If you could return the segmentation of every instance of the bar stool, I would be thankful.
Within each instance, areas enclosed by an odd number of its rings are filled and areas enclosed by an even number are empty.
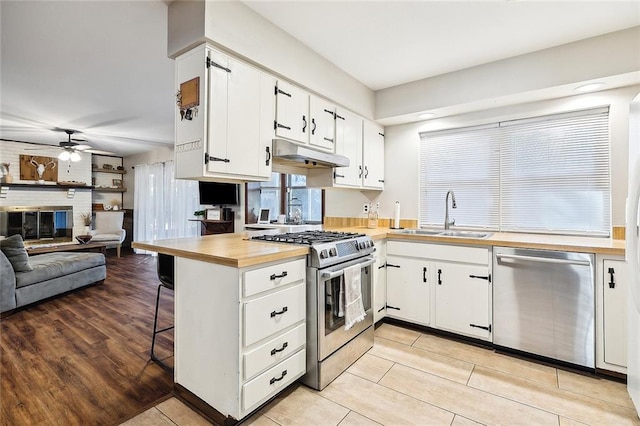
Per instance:
[[[165,254],[158,253],[157,262],[157,274],[160,281],[157,292],[152,341],[150,355],[151,359],[165,369],[173,372],[173,369],[158,358],[154,352],[155,343],[157,334],[173,329],[174,325],[159,330],[157,329],[159,301],[161,288],[163,287],[174,292],[174,256]]]

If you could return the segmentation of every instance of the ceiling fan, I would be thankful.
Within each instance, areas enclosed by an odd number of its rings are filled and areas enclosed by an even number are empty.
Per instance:
[[[68,137],[66,141],[60,141],[57,147],[53,146],[51,147],[54,148],[63,149],[58,156],[58,159],[62,161],[69,161],[76,162],[81,160],[80,152],[84,152],[103,155],[114,155],[114,152],[103,151],[94,149],[90,145],[78,143],[87,141],[84,139],[71,138],[76,133],[82,133],[72,129],[56,129],[54,130],[60,130],[65,132]],[[37,150],[41,148],[29,148],[26,150]]]

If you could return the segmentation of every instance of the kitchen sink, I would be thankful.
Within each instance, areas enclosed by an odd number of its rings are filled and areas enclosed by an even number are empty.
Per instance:
[[[441,233],[443,231],[437,230],[436,230],[414,229],[406,229],[398,231],[398,233],[404,234],[421,235],[437,235]]]
[[[444,231],[438,234],[440,236],[458,237],[467,238],[484,239],[489,237],[494,234],[491,233],[471,231],[455,231],[447,230],[449,231]]]
[[[432,236],[468,238],[477,239],[483,239],[488,238],[492,235],[492,233],[473,231],[444,230],[412,229],[406,229],[398,231],[395,232],[400,234],[419,235],[425,235]]]

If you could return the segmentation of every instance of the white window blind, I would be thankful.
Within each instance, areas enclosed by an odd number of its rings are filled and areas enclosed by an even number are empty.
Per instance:
[[[610,192],[608,107],[592,110],[499,123],[493,128],[472,128],[433,133],[422,133],[420,225],[442,225],[444,214],[444,199],[447,190],[454,190],[458,203],[458,208],[449,212],[456,220],[456,224],[466,227],[498,229],[504,231],[599,235],[609,235],[610,223]],[[486,188],[471,186],[469,181],[486,182]]]
[[[499,226],[499,151],[495,141],[500,130],[497,125],[485,126],[422,134],[420,170],[420,225],[428,225],[443,226],[445,214],[445,199],[447,191],[454,190],[458,208],[454,210],[449,208],[450,218],[454,218],[459,226],[497,230]]]

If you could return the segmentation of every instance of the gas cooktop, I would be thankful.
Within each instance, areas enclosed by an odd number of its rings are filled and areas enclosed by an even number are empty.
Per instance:
[[[370,237],[364,234],[344,232],[312,230],[301,232],[277,234],[269,234],[251,237],[252,240],[282,243],[306,245],[310,246],[310,252],[307,258],[307,266],[319,268],[330,266],[369,255],[375,251],[374,243]]]
[[[252,240],[270,241],[274,242],[298,244],[312,245],[317,244],[352,239],[365,236],[363,234],[344,232],[325,231],[317,230],[310,230],[301,232],[277,234],[272,234],[256,236],[252,237]]]

